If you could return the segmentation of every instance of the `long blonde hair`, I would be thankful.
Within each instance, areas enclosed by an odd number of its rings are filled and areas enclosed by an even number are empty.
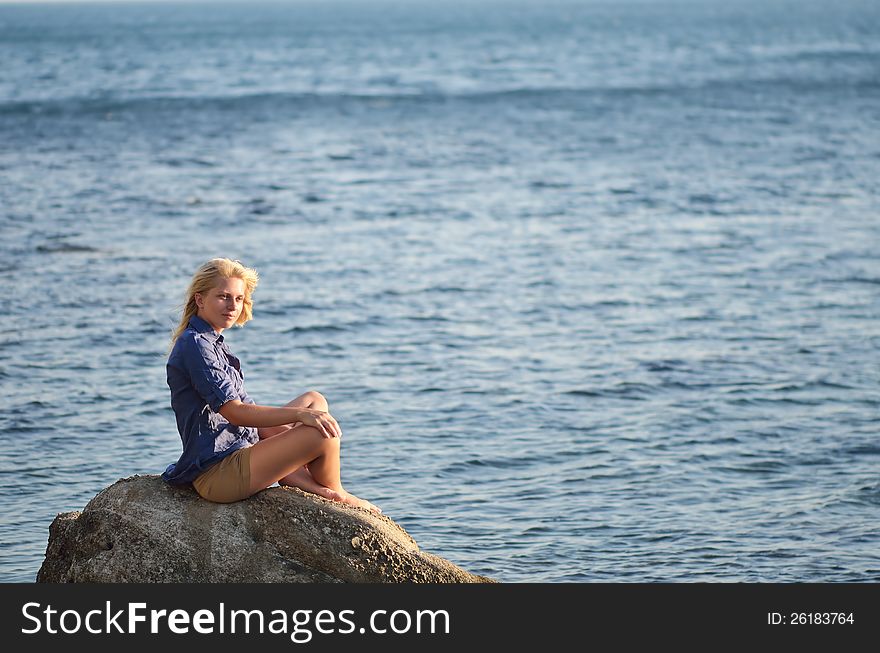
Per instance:
[[[172,334],[171,343],[172,348],[179,337],[187,328],[190,318],[198,313],[198,309],[195,294],[205,294],[217,286],[220,279],[239,278],[245,283],[245,294],[242,310],[234,326],[242,326],[252,319],[252,294],[258,284],[259,278],[257,271],[244,265],[239,261],[226,258],[215,258],[206,262],[199,267],[193,276],[186,294],[186,298],[180,323]]]

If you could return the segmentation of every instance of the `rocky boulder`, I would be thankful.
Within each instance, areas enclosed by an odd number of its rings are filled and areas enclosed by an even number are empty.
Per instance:
[[[422,551],[404,529],[386,516],[332,502],[293,488],[272,487],[236,504],[215,504],[202,499],[190,488],[171,487],[158,476],[135,476],[121,480],[97,494],[81,512],[60,513],[51,524],[46,558],[37,576],[37,582],[282,582],[377,582],[450,583],[495,582],[488,578],[469,573],[444,558]]]

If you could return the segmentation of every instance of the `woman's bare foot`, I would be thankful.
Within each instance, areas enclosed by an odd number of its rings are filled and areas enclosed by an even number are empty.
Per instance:
[[[343,491],[344,498],[342,498],[342,502],[353,506],[366,509],[376,514],[380,514],[382,511],[377,506],[346,491]]]
[[[376,514],[381,513],[381,509],[373,504],[354,495],[344,490],[337,491],[319,484],[311,475],[305,465],[279,481],[279,485],[296,487],[304,491],[315,494],[324,498],[357,507],[366,509]]]
[[[280,480],[278,485],[296,487],[302,490],[322,497],[330,500],[344,502],[343,494],[322,485],[315,481],[305,466],[298,469]]]

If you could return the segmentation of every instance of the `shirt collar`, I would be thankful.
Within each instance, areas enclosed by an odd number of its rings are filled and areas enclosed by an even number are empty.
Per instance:
[[[217,342],[222,343],[224,339],[222,335],[217,333],[210,324],[203,319],[196,315],[195,315],[190,318],[188,325],[198,333],[206,335],[210,339]]]

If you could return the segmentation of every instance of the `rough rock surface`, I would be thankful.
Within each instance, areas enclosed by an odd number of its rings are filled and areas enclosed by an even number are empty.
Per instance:
[[[96,495],[81,512],[60,513],[51,525],[45,560],[37,576],[37,582],[420,582],[440,583],[495,582],[488,578],[466,572],[449,561],[421,550],[413,539],[398,525],[386,516],[332,502],[293,488],[272,487],[236,504],[214,504],[199,498],[193,489],[171,487],[158,476],[135,476],[120,480]]]

